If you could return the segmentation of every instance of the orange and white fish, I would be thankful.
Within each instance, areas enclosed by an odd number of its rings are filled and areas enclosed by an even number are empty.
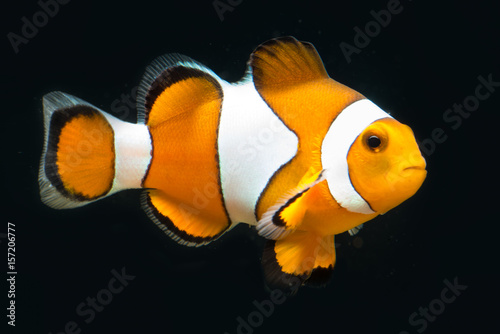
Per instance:
[[[169,54],[158,58],[147,68],[138,92],[138,124],[125,122],[78,98],[59,92],[53,92],[43,96],[45,143],[40,167],[39,180],[42,202],[56,209],[79,207],[126,189],[143,188],[142,205],[148,216],[168,235],[180,244],[197,247],[212,242],[239,223],[254,225],[260,235],[268,239],[262,259],[265,274],[270,284],[281,286],[326,283],[335,263],[334,235],[348,231],[353,234],[366,222],[402,203],[418,190],[426,176],[425,163],[411,129],[399,122],[361,94],[331,79],[314,47],[291,37],[268,40],[251,54],[246,75],[240,82],[229,83],[198,62],[178,54]]]

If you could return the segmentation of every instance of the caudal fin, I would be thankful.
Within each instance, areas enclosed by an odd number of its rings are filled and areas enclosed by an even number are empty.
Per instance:
[[[148,129],[143,125],[126,123],[112,116],[84,101],[75,97],[59,92],[52,92],[43,97],[45,135],[44,148],[40,164],[39,177],[40,193],[43,202],[49,206],[58,209],[78,207],[102,198],[123,189],[140,187],[142,179],[149,163],[151,146]]]

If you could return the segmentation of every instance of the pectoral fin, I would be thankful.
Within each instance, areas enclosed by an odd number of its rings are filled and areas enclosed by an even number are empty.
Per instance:
[[[361,224],[349,230],[348,231],[349,235],[352,236],[356,235],[363,227],[363,224]]]
[[[314,172],[311,168],[301,180],[298,185],[265,212],[257,225],[257,229],[260,235],[266,238],[275,240],[283,238],[296,229],[301,223],[307,209],[305,198],[308,191],[317,184],[325,179],[324,171]]]

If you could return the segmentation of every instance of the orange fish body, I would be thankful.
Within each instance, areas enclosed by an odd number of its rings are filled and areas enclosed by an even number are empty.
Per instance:
[[[410,128],[397,121],[359,93],[335,81],[329,77],[318,54],[311,44],[286,37],[265,42],[252,53],[245,78],[235,83],[227,83],[207,68],[187,57],[175,54],[159,57],[147,68],[138,92],[138,124],[133,124],[122,121],[82,100],[60,92],[48,93],[44,98],[45,143],[40,168],[39,184],[43,202],[56,209],[78,207],[125,189],[144,188],[142,204],[148,216],[168,235],[180,244],[200,246],[211,242],[241,222],[255,226],[259,234],[268,239],[262,260],[267,280],[274,285],[289,287],[292,279],[301,284],[326,283],[335,263],[334,235],[348,231],[353,234],[366,222],[398,205],[416,192],[426,177],[425,164]]]

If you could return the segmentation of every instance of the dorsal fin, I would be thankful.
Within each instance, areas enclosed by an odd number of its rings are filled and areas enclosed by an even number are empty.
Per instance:
[[[322,138],[337,115],[347,106],[364,97],[354,90],[330,78],[327,73],[320,57],[312,44],[298,41],[291,36],[271,40],[259,46],[252,54],[249,61],[249,65],[252,72],[254,84],[259,94],[276,114],[280,117],[286,125],[300,137],[313,136]]]
[[[138,123],[144,123],[152,126],[186,111],[185,106],[191,106],[196,107],[196,104],[202,104],[222,97],[222,90],[218,81],[218,77],[211,71],[203,65],[186,56],[178,54],[167,54],[157,58],[147,67],[139,88],[137,97]],[[206,87],[210,85],[214,87]]]
[[[255,85],[258,89],[263,86],[272,86],[274,87],[284,85],[288,86],[295,83],[301,83],[313,80],[329,78],[323,64],[321,58],[312,44],[305,42],[301,42],[292,37],[281,37],[283,38],[273,39],[262,44],[252,53],[249,62],[253,75]]]

